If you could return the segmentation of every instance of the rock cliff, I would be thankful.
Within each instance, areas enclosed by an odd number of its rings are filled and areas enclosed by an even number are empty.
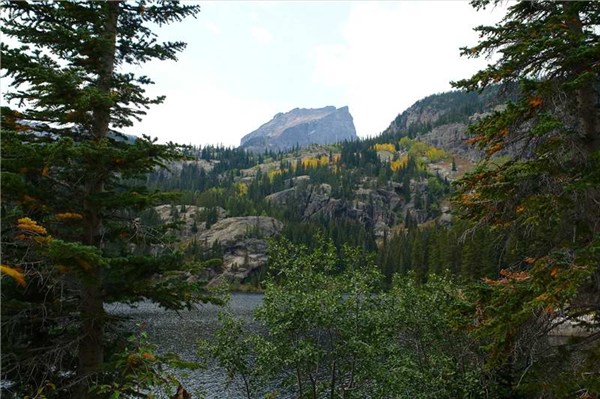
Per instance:
[[[505,102],[514,94],[511,92],[500,94],[497,87],[490,87],[480,94],[472,92],[455,91],[432,95],[422,99],[416,102],[396,117],[383,134],[394,135],[406,135],[424,142],[473,162],[478,162],[486,155],[473,145],[466,143],[470,136],[467,130],[468,125],[486,116],[495,111],[501,111],[505,106]],[[513,146],[509,146],[495,156],[512,156],[519,150]]]
[[[241,139],[241,147],[253,152],[262,152],[266,150],[282,151],[290,149],[296,146],[305,147],[311,144],[329,144],[347,140],[356,140],[357,136],[352,117],[347,106],[337,109],[332,106],[316,109],[305,109],[297,108],[285,113],[280,113],[274,116],[272,120],[264,124],[256,130],[248,134]]]
[[[284,225],[279,221],[271,217],[254,216],[234,217],[222,219],[199,235],[198,241],[207,249],[216,243],[220,244],[223,251],[223,261],[221,273],[215,273],[209,276],[211,285],[223,282],[240,282],[245,280],[256,270],[266,265],[267,261],[267,243],[266,238],[272,237],[280,233]]]
[[[466,143],[467,135],[467,126],[472,115],[484,111],[487,107],[486,99],[475,93],[456,92],[451,92],[433,95],[420,100],[398,115],[391,123],[384,133],[395,135],[400,134],[415,138],[475,162],[482,158],[482,153],[472,146]]]
[[[163,205],[154,207],[162,222],[174,222],[174,209],[177,214],[176,219],[183,222],[178,232],[182,242],[188,244],[195,242],[205,250],[212,248],[217,245],[222,249],[222,264],[217,268],[203,271],[202,276],[212,284],[220,282],[239,282],[245,280],[257,269],[266,265],[267,261],[267,238],[272,237],[280,233],[283,228],[283,223],[271,217],[257,216],[235,217],[226,217],[226,212],[221,208],[216,208],[217,221],[207,228],[206,223],[202,222],[202,214],[206,208],[189,205],[184,209],[180,206]]]

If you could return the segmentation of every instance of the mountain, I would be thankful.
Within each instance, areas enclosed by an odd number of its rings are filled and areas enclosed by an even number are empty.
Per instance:
[[[296,146],[305,147],[311,144],[330,144],[347,140],[356,140],[357,136],[352,117],[347,106],[337,109],[333,106],[328,106],[323,108],[313,109],[296,108],[286,113],[277,113],[272,120],[264,124],[254,131],[241,138],[241,147],[253,152],[262,152],[266,150],[283,151],[291,149]]]
[[[487,272],[493,269],[494,249],[489,236],[478,236],[468,243],[458,243],[457,252],[447,256],[450,243],[456,243],[464,232],[448,198],[453,189],[451,183],[470,170],[484,154],[466,143],[468,124],[502,106],[502,99],[490,93],[476,94],[461,92],[434,94],[418,101],[395,118],[386,131],[377,137],[343,141],[338,144],[310,144],[299,139],[315,136],[335,142],[341,140],[334,127],[340,119],[351,127],[351,139],[356,137],[348,108],[297,109],[281,114],[244,138],[240,148],[209,147],[189,147],[186,159],[148,176],[147,184],[150,188],[167,189],[182,192],[181,199],[160,211],[163,225],[166,220],[164,213],[179,215],[179,221],[185,220],[182,248],[190,260],[218,258],[222,263],[205,269],[201,278],[213,283],[224,282],[258,284],[266,269],[267,259],[267,238],[280,235],[294,242],[310,246],[317,233],[331,238],[338,247],[348,244],[376,254],[378,263],[388,278],[396,271],[425,270],[441,265],[446,269],[475,276],[479,273],[471,255],[463,256],[461,252],[484,248],[481,258]],[[436,260],[442,253],[447,261],[443,265]],[[279,151],[285,148],[294,148],[289,152]],[[184,204],[187,214],[180,210]]]
[[[504,103],[515,95],[515,89],[511,88],[501,92],[498,87],[492,86],[479,94],[474,92],[454,91],[430,95],[416,102],[397,116],[382,134],[381,138],[398,138],[404,136],[408,136],[466,159],[472,162],[478,162],[486,155],[476,147],[468,143],[468,127],[471,123],[505,107]],[[498,156],[512,156],[519,150],[513,146],[507,146]]]

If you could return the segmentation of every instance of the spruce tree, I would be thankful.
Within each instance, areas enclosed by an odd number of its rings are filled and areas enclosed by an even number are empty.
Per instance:
[[[511,3],[503,20],[494,26],[477,27],[481,39],[477,45],[463,49],[463,54],[470,57],[484,56],[496,52],[498,58],[471,78],[456,82],[455,87],[480,91],[497,83],[508,95],[506,108],[484,118],[470,128],[471,141],[485,151],[487,157],[479,167],[459,181],[457,202],[463,216],[479,227],[490,228],[500,241],[503,237],[507,248],[517,249],[512,264],[501,258],[504,269],[499,280],[487,280],[488,286],[479,308],[481,324],[478,332],[490,340],[490,360],[510,370],[515,389],[540,390],[536,396],[551,397],[594,396],[598,394],[597,354],[599,346],[598,305],[600,301],[600,119],[600,2],[584,2],[534,1]],[[582,336],[563,346],[562,353],[543,344],[555,324],[570,324],[588,327],[580,330]],[[507,163],[495,162],[494,155],[506,147],[514,156]],[[500,1],[476,0],[471,3],[478,9]]]
[[[139,178],[166,162],[176,159],[179,153],[175,145],[158,145],[148,137],[130,139],[112,130],[132,125],[143,116],[150,105],[161,103],[165,97],[151,98],[145,94],[144,86],[152,83],[151,79],[127,71],[127,65],[139,65],[153,59],[176,60],[176,54],[186,46],[183,42],[160,43],[151,29],[152,24],[168,24],[199,13],[199,6],[175,2],[109,1],[77,2],[2,2],[2,33],[19,42],[15,48],[3,42],[1,51],[3,75],[13,79],[6,98],[19,106],[19,112],[4,108],[2,128],[2,261],[12,268],[18,268],[24,277],[24,286],[2,279],[2,335],[3,351],[2,378],[15,382],[12,391],[19,397],[44,392],[50,386],[57,397],[93,397],[89,389],[103,379],[107,361],[105,328],[109,319],[104,309],[104,303],[149,298],[166,307],[178,309],[207,297],[201,287],[186,284],[179,255],[172,253],[156,257],[131,255],[131,243],[153,239],[134,215],[160,198],[159,194],[125,184],[125,180]]]

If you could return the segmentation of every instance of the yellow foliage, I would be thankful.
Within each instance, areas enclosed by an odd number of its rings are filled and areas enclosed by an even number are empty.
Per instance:
[[[274,178],[282,174],[284,172],[280,169],[272,169],[268,172],[267,173],[268,178],[269,176],[269,181],[272,182]]]
[[[38,225],[37,222],[27,217],[23,218],[18,219],[18,223],[17,228],[25,232],[38,234],[45,235],[47,234],[47,230],[42,226]]]
[[[437,147],[429,147],[426,151],[425,155],[429,158],[430,161],[435,162],[445,158],[446,154],[444,150],[436,148]]]
[[[55,214],[55,218],[62,221],[67,220],[82,220],[84,216],[78,213],[68,212],[64,212],[66,213],[59,213]]]
[[[336,163],[341,159],[341,154],[337,153],[339,154],[333,154],[333,162]]]
[[[319,157],[307,157],[302,159],[301,163],[304,168],[315,168],[319,166],[325,166],[329,165],[329,156],[327,155],[322,155]],[[339,154],[336,154],[338,157],[339,160]]]
[[[404,136],[406,137],[402,137],[399,141],[400,148],[407,150],[411,147],[414,142],[414,140],[410,139],[411,138]]]
[[[388,143],[385,143],[381,144],[375,144],[372,148],[376,151],[383,151],[394,152],[396,151],[395,146],[394,144]]]
[[[10,277],[19,285],[24,287],[26,285],[25,281],[24,276],[21,271],[16,268],[11,267],[7,265],[0,265],[0,271],[1,273]]]
[[[49,236],[39,236],[33,237],[33,239],[36,243],[41,244],[48,244],[53,239],[52,236],[48,235]]]
[[[409,154],[415,158],[415,159],[421,157],[426,156],[426,153],[429,148],[429,146],[425,143],[420,141],[414,140],[413,139],[411,146],[409,150]]]
[[[246,184],[242,183],[236,183],[235,186],[236,194],[241,197],[246,196],[248,191],[248,187]]]
[[[390,165],[391,170],[395,172],[403,168],[405,168],[408,162],[408,157],[409,156],[405,155],[396,160],[391,162]]]
[[[317,158],[311,157],[307,157],[302,159],[302,166],[307,169],[310,168],[316,168],[318,165],[319,167],[319,159]]]
[[[551,300],[551,296],[547,293],[542,293],[534,299],[535,301],[542,302],[547,302]]]
[[[460,201],[462,204],[467,205],[473,204],[479,200],[480,198],[480,193],[476,192],[469,192],[471,193],[466,193],[462,195],[461,194]]]

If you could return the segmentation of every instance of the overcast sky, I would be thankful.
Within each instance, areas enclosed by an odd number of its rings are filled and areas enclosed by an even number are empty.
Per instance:
[[[157,30],[160,40],[183,40],[189,44],[177,62],[158,61],[145,64],[141,70],[157,83],[147,89],[150,95],[167,95],[165,103],[152,107],[143,121],[125,132],[138,135],[145,133],[160,140],[189,144],[220,144],[238,146],[242,136],[254,130],[280,112],[286,112],[294,108],[318,108],[330,105],[338,107],[349,106],[359,137],[375,136],[386,128],[396,115],[424,96],[450,90],[449,81],[467,77],[485,65],[485,60],[474,61],[459,57],[459,47],[477,43],[477,35],[471,28],[499,20],[504,12],[499,9],[476,12],[466,1],[400,1],[396,2],[288,1],[271,2],[233,1],[202,2],[199,16]]]

